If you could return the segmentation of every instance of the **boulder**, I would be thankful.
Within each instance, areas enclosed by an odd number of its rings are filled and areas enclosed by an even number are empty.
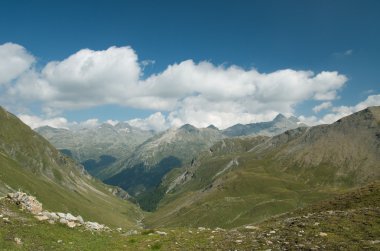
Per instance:
[[[76,223],[72,221],[68,221],[67,224],[68,227],[73,228],[77,226],[77,224]]]
[[[35,218],[40,221],[44,221],[49,219],[49,217],[45,215],[36,215]]]
[[[41,212],[42,212],[42,205],[35,197],[31,196],[29,196],[25,193],[19,192],[14,192],[16,193],[11,193],[7,194],[7,197],[11,199],[13,201],[18,205],[21,205],[22,208],[25,209],[33,214],[37,214]]]
[[[94,230],[99,231],[97,230],[102,230],[106,227],[105,226],[96,222],[85,222],[85,225],[86,229],[90,230]]]
[[[66,220],[69,221],[77,221],[77,217],[76,217],[69,213],[67,213],[65,217]]]
[[[58,212],[57,215],[61,218],[65,218],[66,216],[66,214]]]
[[[67,224],[68,221],[64,218],[61,218],[59,222],[63,224]]]
[[[160,231],[155,231],[156,234],[165,236],[168,234],[166,232]]]
[[[83,219],[79,214],[76,218],[79,223],[83,225],[84,224],[84,220]]]

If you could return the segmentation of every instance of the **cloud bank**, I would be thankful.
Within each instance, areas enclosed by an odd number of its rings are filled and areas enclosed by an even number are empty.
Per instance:
[[[249,123],[272,119],[277,113],[292,114],[297,105],[307,100],[322,101],[319,106],[313,107],[316,113],[332,107],[332,101],[338,97],[338,93],[347,81],[347,77],[335,71],[316,72],[287,69],[266,73],[253,69],[247,69],[234,65],[216,65],[207,61],[196,62],[188,60],[170,65],[163,71],[149,76],[144,76],[144,68],[155,61],[139,61],[137,54],[131,47],[111,47],[105,50],[96,51],[88,49],[81,50],[61,61],[48,62],[41,70],[34,69],[35,57],[20,45],[9,43],[0,46],[0,84],[4,86],[0,97],[9,104],[16,103],[26,106],[37,103],[46,114],[40,121],[32,117],[22,117],[32,125],[41,124],[44,119],[57,126],[64,122],[61,117],[53,121],[51,116],[62,111],[94,107],[111,104],[142,109],[149,109],[156,113],[145,119],[136,119],[129,121],[131,124],[148,129],[162,130],[171,126],[179,126],[185,123],[190,123],[201,128],[213,124],[220,128],[225,128],[237,123]],[[333,110],[334,114],[344,114],[343,110]]]

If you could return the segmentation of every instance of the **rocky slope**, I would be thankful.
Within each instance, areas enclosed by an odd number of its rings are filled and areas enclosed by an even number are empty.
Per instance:
[[[135,149],[139,145],[155,134],[151,131],[141,130],[126,123],[119,123],[114,126],[106,123],[96,127],[92,128],[74,127],[70,129],[54,128],[46,126],[34,129],[40,134],[48,140],[48,141],[67,155],[73,158],[84,165],[87,171],[95,177],[103,178],[101,174],[104,169],[115,164],[122,159],[124,159],[130,155]]]
[[[184,170],[175,170],[168,174],[159,187],[165,195],[158,208],[156,213],[146,218],[146,224],[154,226],[158,225],[175,226],[188,225],[213,227],[218,226],[231,227],[241,225],[247,222],[258,222],[270,216],[285,212],[331,196],[336,193],[380,179],[380,107],[372,107],[342,119],[330,125],[322,125],[310,128],[298,128],[270,138],[261,137],[230,139],[219,142],[208,151],[202,153]]]
[[[121,224],[125,226],[136,227],[136,220],[141,217],[141,212],[136,206],[129,202],[119,199],[111,193],[116,190],[93,179],[82,167],[72,160],[63,155],[42,137],[25,125],[15,116],[0,108],[0,195],[20,189],[39,198],[46,208],[53,211],[68,211],[73,213],[80,214],[90,220],[94,220],[111,225]]]
[[[155,190],[164,175],[172,169],[190,163],[193,157],[211,146],[217,141],[223,137],[220,131],[214,128],[207,128],[199,129],[187,124],[177,129],[170,129],[151,138],[137,148],[131,156],[125,160],[123,164],[113,170],[104,170],[110,173],[116,173],[105,181],[106,183],[119,186],[126,190],[134,196],[135,196],[142,207],[147,210],[154,210],[156,204],[161,195]]]
[[[296,117],[292,116],[288,118],[281,114],[278,114],[272,121],[255,123],[247,124],[245,125],[241,124],[237,124],[231,127],[227,128],[223,130],[223,134],[229,137],[262,135],[260,136],[274,136],[284,132],[288,130],[293,129],[300,127],[307,127],[307,125],[301,123]]]

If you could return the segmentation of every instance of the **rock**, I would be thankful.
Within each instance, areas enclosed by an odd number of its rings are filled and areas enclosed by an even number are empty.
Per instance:
[[[16,203],[16,204],[21,205],[22,208],[25,209],[33,214],[37,214],[41,212],[42,212],[42,205],[35,197],[31,196],[29,196],[25,193],[19,192],[15,192],[17,193],[8,193],[7,196],[9,198]]]
[[[76,217],[69,213],[67,213],[65,217],[66,220],[69,221],[77,221],[77,217]]]
[[[12,222],[8,219],[10,218],[4,217],[3,220],[5,223],[10,223]]]
[[[122,228],[117,228],[116,230],[119,232],[123,231],[122,230]]]
[[[320,231],[319,236],[324,237],[328,236],[327,235],[327,233],[321,232]]]
[[[79,215],[76,217],[78,222],[83,225],[84,224],[84,220],[83,220],[82,216]]]
[[[58,240],[57,243],[62,243],[63,241],[62,240]]]
[[[244,241],[241,240],[235,240],[235,243],[240,244]]]
[[[101,230],[105,228],[105,226],[96,222],[85,222],[85,224],[84,224],[86,228],[86,229],[91,230]]]
[[[72,221],[68,221],[67,224],[67,225],[69,228],[73,228],[76,227],[76,223]]]
[[[203,231],[207,229],[204,227],[198,227],[198,228],[199,231]]]
[[[54,212],[50,213],[50,215],[51,219],[56,220],[60,219],[59,218],[59,216],[55,213]]]
[[[138,233],[138,231],[136,230],[130,230],[128,231],[124,234],[128,236],[133,235],[137,235]]]
[[[380,242],[380,240],[372,240],[374,241],[370,241],[370,244],[374,245],[375,244],[379,244]]]
[[[66,216],[66,214],[58,212],[57,215],[61,218],[65,218]]]
[[[14,241],[15,241],[17,245],[22,245],[23,244],[20,238],[16,237],[15,236]]]
[[[277,232],[273,230],[268,233],[272,234],[275,234]]]
[[[165,236],[168,234],[166,232],[160,231],[155,231],[155,233],[159,235],[163,235]]]
[[[63,224],[67,224],[68,221],[64,218],[61,218],[59,222]]]
[[[258,227],[249,225],[244,227],[246,228],[244,229],[255,230],[260,229]]]
[[[4,215],[0,214],[0,218],[3,218],[3,216]]]
[[[315,222],[314,225],[314,226],[318,226],[320,223],[319,222]]]
[[[49,219],[49,217],[45,215],[36,215],[35,218],[40,221],[44,221]]]

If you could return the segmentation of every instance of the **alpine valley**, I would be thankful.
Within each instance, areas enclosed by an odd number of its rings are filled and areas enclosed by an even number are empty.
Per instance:
[[[161,132],[145,131],[123,122],[115,125],[105,124],[93,128],[74,127],[69,129],[41,127],[33,131],[14,115],[0,108],[0,196],[5,196],[0,199],[0,250],[336,250],[359,249],[380,250],[380,107],[369,107],[330,124],[309,127],[293,117],[288,118],[280,114],[272,121],[244,125],[240,124],[221,130],[212,125],[206,128],[197,128],[188,124]]]

